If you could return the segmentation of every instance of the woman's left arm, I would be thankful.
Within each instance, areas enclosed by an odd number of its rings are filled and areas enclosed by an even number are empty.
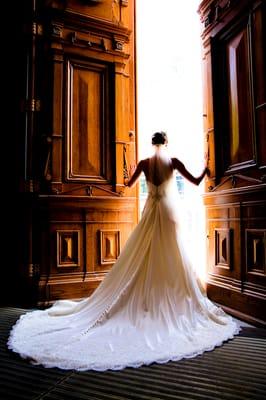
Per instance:
[[[209,170],[206,165],[202,173],[199,177],[195,177],[187,170],[182,162],[176,158],[172,158],[173,165],[174,169],[177,169],[187,180],[196,185],[199,185],[205,175],[209,175]]]

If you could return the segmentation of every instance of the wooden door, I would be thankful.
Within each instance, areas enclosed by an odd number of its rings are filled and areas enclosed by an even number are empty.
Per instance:
[[[209,0],[201,2],[200,9],[203,27],[202,37],[203,41],[203,53],[205,98],[204,123],[206,146],[211,174],[206,186],[205,202],[207,211],[207,222],[209,258],[208,273],[208,293],[211,298],[226,307],[235,315],[257,324],[265,324],[266,276],[265,256],[266,252],[266,186],[265,182],[266,154],[265,128],[266,124],[266,89],[265,70],[266,66],[265,37],[265,2],[257,0],[229,1],[224,0],[216,1]]]
[[[18,90],[21,106],[19,111],[20,124],[17,129],[18,153],[18,167],[16,173],[19,179],[18,192],[20,208],[19,234],[16,243],[21,252],[9,282],[12,292],[11,297],[21,299],[28,295],[28,299],[39,304],[45,304],[61,298],[79,298],[90,295],[116,260],[137,219],[136,189],[125,189],[124,181],[129,165],[136,160],[135,111],[135,63],[134,0],[124,1],[98,0],[33,1],[29,0],[19,5],[20,21],[17,38],[21,36],[21,46],[18,53],[21,67],[17,72],[22,83]],[[14,284],[19,278],[20,284]]]

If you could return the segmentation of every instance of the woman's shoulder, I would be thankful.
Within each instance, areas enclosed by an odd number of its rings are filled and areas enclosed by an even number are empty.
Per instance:
[[[148,158],[144,159],[143,159],[139,161],[139,164],[143,166],[147,165],[148,164],[150,159]]]
[[[172,157],[171,160],[172,160],[172,164],[174,168],[178,168],[183,166],[183,164],[178,158],[174,157]]]

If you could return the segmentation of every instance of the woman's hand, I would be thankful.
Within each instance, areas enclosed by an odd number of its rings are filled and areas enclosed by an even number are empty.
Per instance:
[[[197,185],[199,185],[205,176],[205,175],[209,176],[210,174],[209,168],[206,166],[203,171],[201,175],[197,178],[195,178],[195,182],[192,183],[195,183]]]
[[[210,174],[210,171],[208,167],[206,165],[205,169],[205,173],[209,178]]]

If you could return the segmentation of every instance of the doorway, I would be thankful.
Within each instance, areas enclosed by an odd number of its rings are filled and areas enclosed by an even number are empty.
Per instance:
[[[169,139],[169,152],[171,156],[179,158],[191,173],[196,176],[200,175],[204,166],[203,132],[202,113],[202,84],[200,22],[197,10],[199,0],[191,0],[187,2],[178,2],[174,0],[166,0],[162,3],[158,0],[136,0],[136,22],[137,76],[138,131],[139,143],[138,153],[139,159],[148,158],[152,151],[150,143],[152,133],[159,131],[166,131]],[[176,180],[185,218],[184,228],[185,241],[190,249],[193,247],[193,257],[192,262],[201,277],[205,277],[206,270],[205,241],[205,218],[202,198],[203,184],[197,187],[185,180],[181,175],[177,173]],[[144,175],[140,180],[140,212],[144,205],[147,194]]]

